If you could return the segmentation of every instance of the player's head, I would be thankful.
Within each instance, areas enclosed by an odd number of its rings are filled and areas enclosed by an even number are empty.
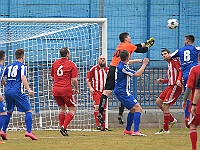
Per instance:
[[[104,56],[102,54],[100,57],[99,55],[98,61],[98,65],[101,67],[105,67],[106,65],[106,60]]]
[[[61,57],[65,57],[69,59],[70,59],[70,52],[68,48],[66,47],[60,49],[60,53]]]
[[[130,55],[128,51],[126,50],[122,50],[120,53],[120,57],[121,61],[125,62],[126,60],[128,62],[130,58]]]
[[[195,37],[192,35],[186,35],[185,38],[184,43],[185,45],[189,44],[193,44],[195,40]]]
[[[3,61],[1,60],[5,61],[6,60],[6,56],[5,51],[1,50],[0,51],[0,61]]]
[[[129,34],[130,33],[124,32],[122,32],[119,36],[120,43],[121,42],[126,42],[131,43],[131,38]]]
[[[170,51],[167,49],[163,49],[161,52],[161,54],[164,60],[168,61],[169,59]]]
[[[22,60],[23,63],[24,61],[24,49],[20,48],[15,51],[15,56],[16,60]]]

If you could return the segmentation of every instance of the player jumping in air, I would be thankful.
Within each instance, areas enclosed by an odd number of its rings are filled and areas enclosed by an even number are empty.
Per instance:
[[[132,52],[141,53],[146,53],[150,47],[154,44],[154,40],[155,39],[151,38],[144,43],[138,44],[135,45],[131,44],[131,38],[129,34],[130,33],[124,32],[120,34],[119,37],[120,42],[115,51],[111,62],[109,68],[109,70],[106,81],[105,88],[103,91],[103,93],[100,99],[99,110],[98,119],[101,124],[105,123],[104,122],[104,120],[102,117],[104,109],[104,104],[105,106],[108,97],[111,93],[114,88],[115,84],[115,70],[117,65],[120,61],[120,57],[119,57],[122,50],[127,50],[129,53],[131,58],[131,56]],[[124,107],[122,106],[119,111],[119,115],[118,119],[121,124],[123,124],[122,116],[123,110]],[[127,63],[131,64],[135,62],[140,62],[143,60],[139,59],[135,59],[137,60],[129,60],[129,62]]]
[[[185,88],[187,81],[190,70],[192,67],[198,65],[198,54],[200,51],[200,47],[198,47],[194,46],[195,37],[192,35],[186,35],[184,41],[185,46],[179,49],[172,53],[171,54],[171,58],[180,57],[180,59],[182,71],[184,83],[184,92],[186,88]],[[183,100],[182,106],[185,111],[185,119],[186,127],[189,125],[187,125],[189,114],[188,110],[189,108],[190,102],[188,99],[185,103]]]

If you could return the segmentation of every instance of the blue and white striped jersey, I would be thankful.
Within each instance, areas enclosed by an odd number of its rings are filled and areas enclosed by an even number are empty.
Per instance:
[[[135,71],[130,69],[128,64],[124,64],[124,63],[120,61],[117,66],[116,68],[115,75],[115,86],[114,90],[115,94],[117,92],[123,92],[130,93],[130,84],[131,76],[132,76],[137,72]]]

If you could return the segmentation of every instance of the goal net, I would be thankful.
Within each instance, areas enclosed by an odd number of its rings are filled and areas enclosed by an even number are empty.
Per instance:
[[[21,48],[25,49],[25,63],[28,69],[28,79],[30,87],[34,90],[34,97],[28,97],[31,103],[33,114],[33,130],[46,129],[52,130],[55,129],[59,129],[59,124],[58,117],[59,109],[52,95],[52,80],[50,74],[51,65],[56,59],[60,58],[60,48],[67,47],[70,49],[71,60],[76,63],[79,71],[78,79],[80,92],[76,97],[77,103],[77,112],[68,127],[68,129],[88,130],[93,130],[95,127],[95,123],[93,113],[93,105],[86,82],[86,75],[88,70],[94,65],[96,65],[98,57],[102,54],[107,58],[107,19],[103,18],[26,18],[0,18],[0,49],[6,51],[7,60],[6,65],[15,61],[14,53],[16,49]],[[24,113],[19,113],[16,109],[13,113],[9,126],[9,129],[14,129],[18,130],[25,129],[24,117]]]

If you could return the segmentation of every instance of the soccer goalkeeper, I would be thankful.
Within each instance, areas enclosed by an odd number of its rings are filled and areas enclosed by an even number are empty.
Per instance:
[[[135,45],[131,44],[131,38],[129,34],[130,33],[124,32],[120,34],[119,37],[120,42],[116,49],[116,51],[114,52],[112,60],[109,67],[109,70],[106,81],[105,88],[102,95],[100,99],[99,111],[98,118],[99,121],[102,125],[104,122],[104,120],[102,116],[103,115],[104,107],[105,104],[108,97],[111,93],[114,88],[115,82],[115,70],[117,65],[120,61],[120,56],[119,58],[120,52],[123,50],[127,50],[129,53],[131,58],[131,56],[132,52],[141,53],[146,53],[149,49],[154,43],[154,38],[151,38],[144,43],[138,44]],[[118,119],[121,124],[123,124],[122,115],[124,107],[122,106],[120,106],[119,111],[119,115]],[[133,60],[129,60],[129,64],[131,64],[135,62],[142,62],[142,60],[140,59],[137,59]]]

